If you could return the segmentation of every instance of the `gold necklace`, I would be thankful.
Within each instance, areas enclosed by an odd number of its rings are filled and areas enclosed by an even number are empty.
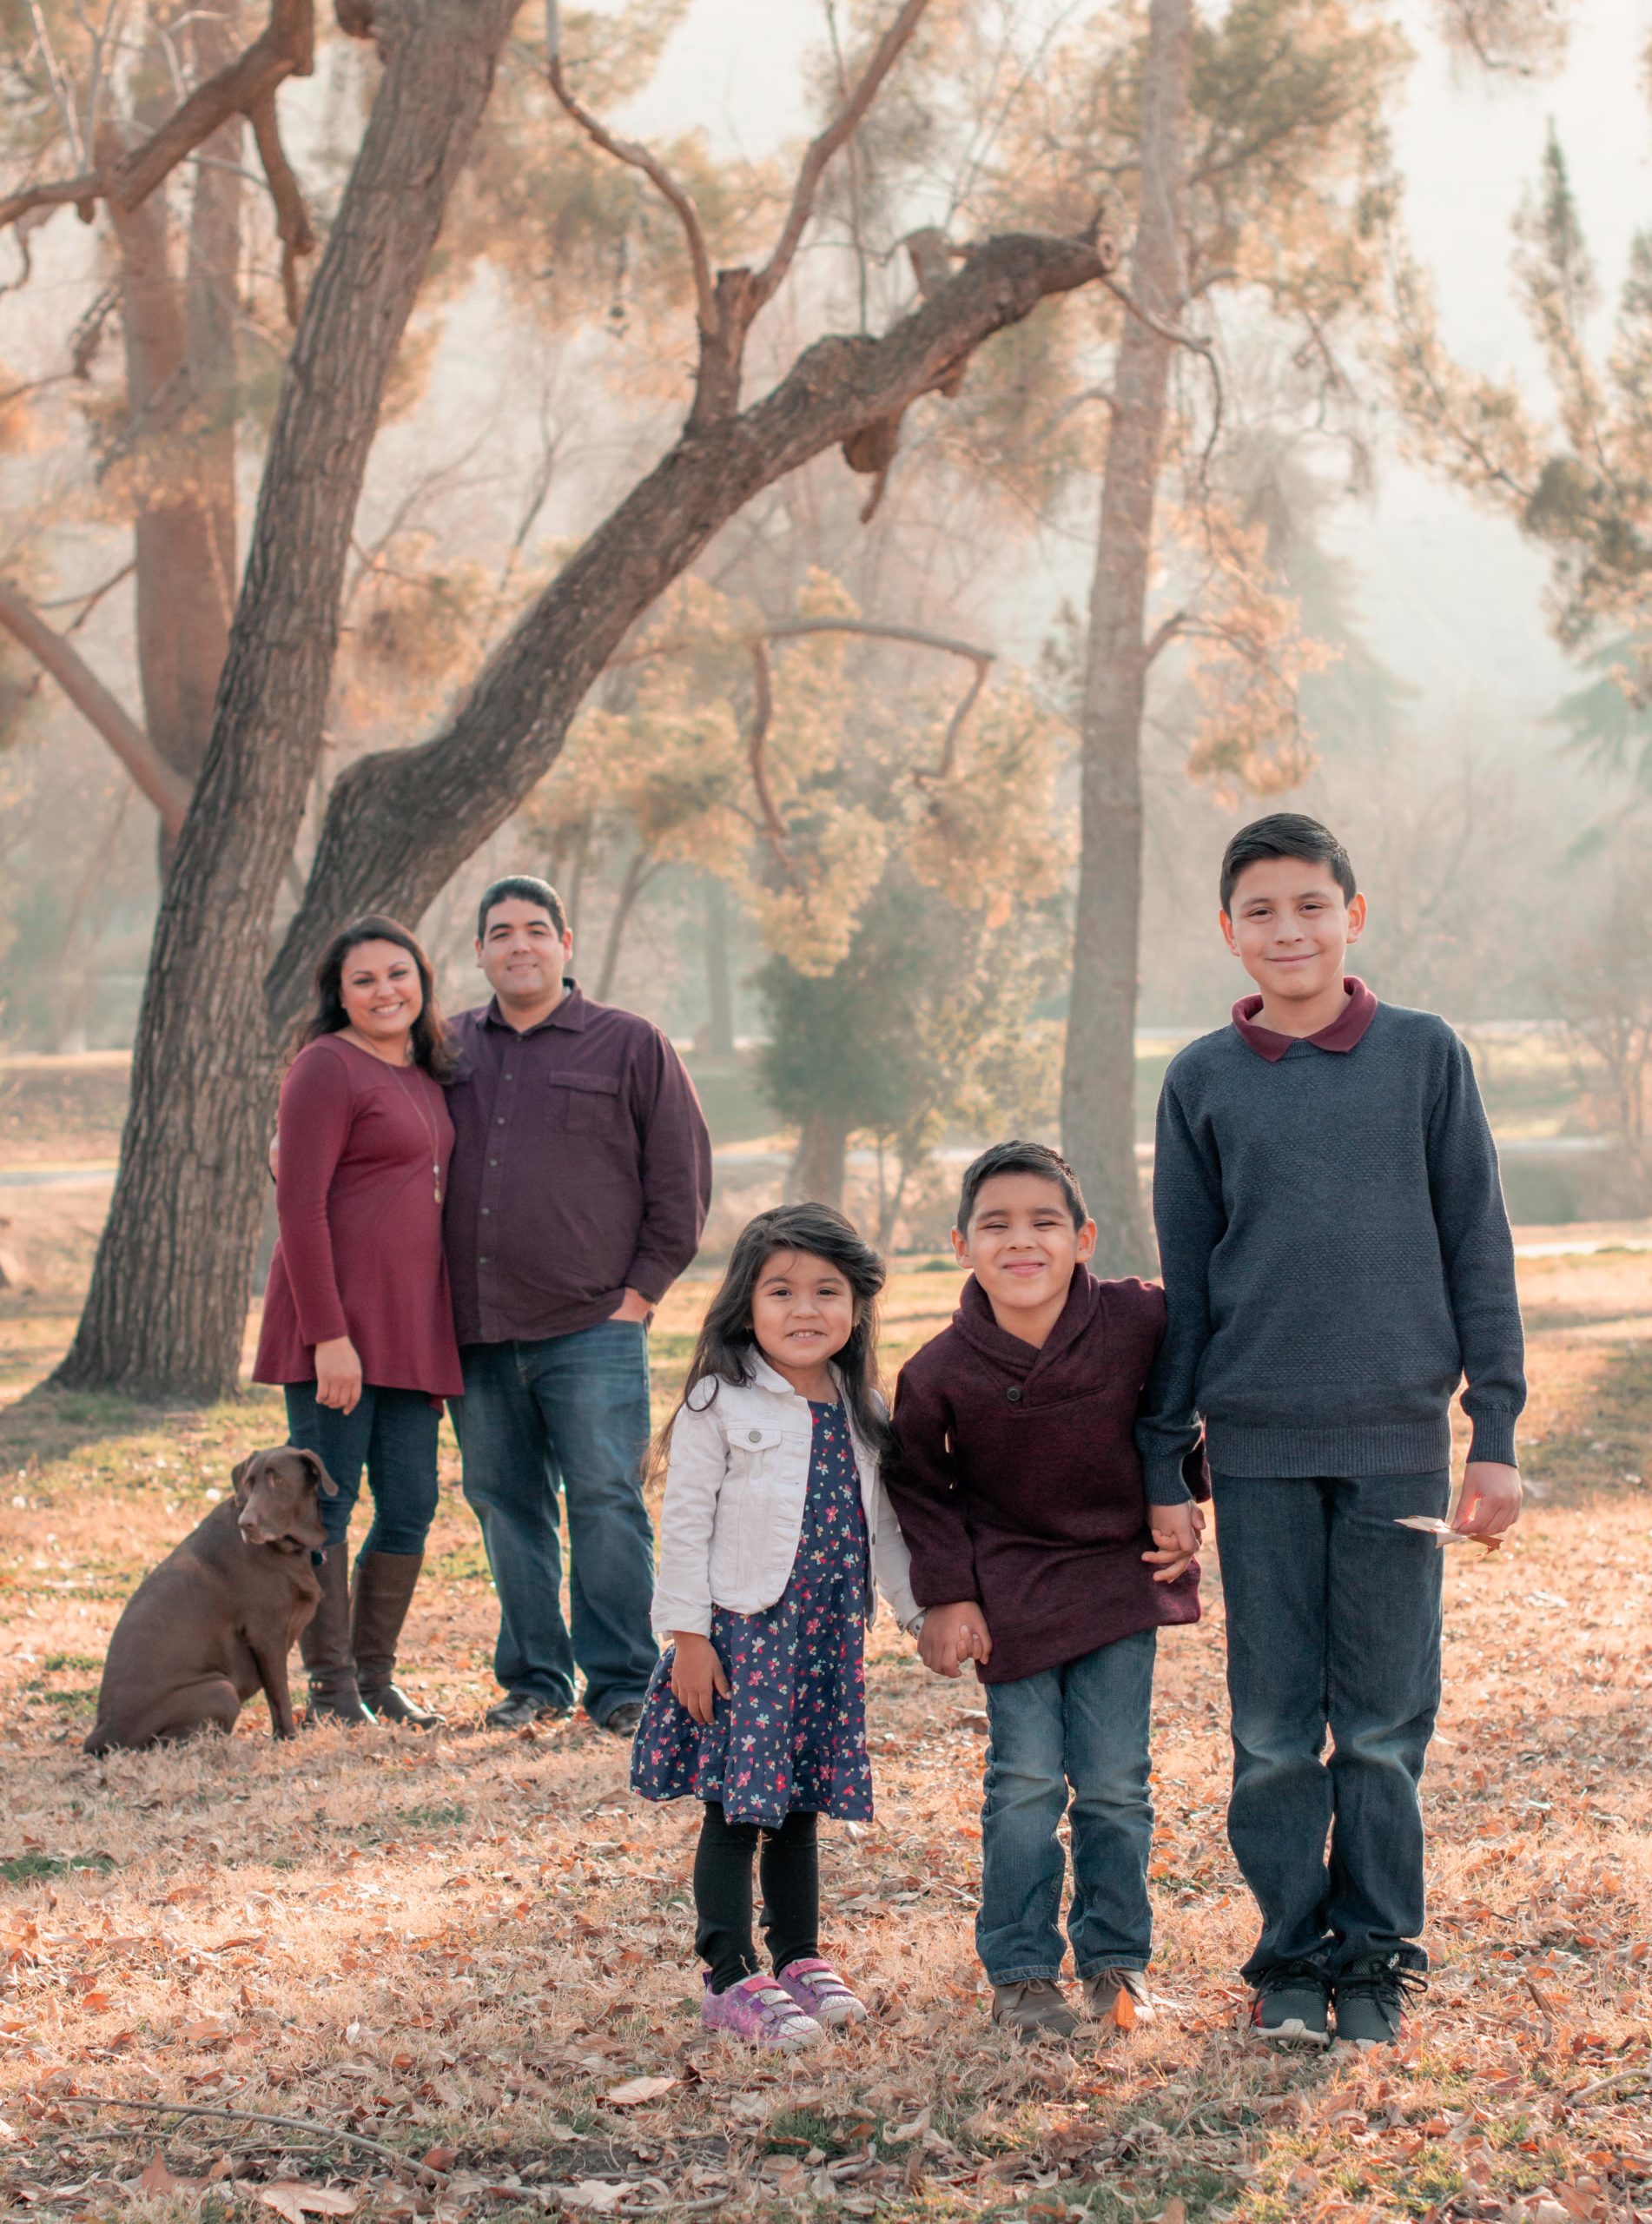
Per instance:
[[[403,1094],[412,1104],[428,1138],[432,1155],[433,1185],[434,1200],[439,1208],[442,1202],[439,1148],[435,1124],[427,1115],[416,1094],[409,1089],[400,1072],[392,1067],[392,1073]]]

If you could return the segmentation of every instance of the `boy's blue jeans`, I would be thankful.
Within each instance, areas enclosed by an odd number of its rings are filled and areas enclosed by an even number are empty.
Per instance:
[[[573,1705],[575,1662],[585,1675],[585,1709],[600,1724],[621,1704],[644,1699],[657,1655],[651,1624],[654,1545],[641,1483],[650,1424],[647,1332],[643,1323],[610,1320],[557,1338],[466,1346],[460,1353],[466,1393],[451,1408],[463,1456],[463,1488],[480,1525],[502,1618],[493,1667],[506,1692],[532,1694],[561,1709]],[[565,1502],[571,1564],[572,1638],[562,1610],[558,1492]]]
[[[1213,1478],[1217,1544],[1226,1606],[1234,1764],[1228,1824],[1231,1847],[1263,1916],[1262,1933],[1243,1973],[1251,1980],[1283,1962],[1308,1960],[1332,1976],[1365,1956],[1396,1956],[1402,1965],[1424,1969],[1424,1827],[1417,1790],[1440,1698],[1442,1552],[1429,1535],[1395,1526],[1407,1513],[1445,1515],[1450,1494],[1448,1472],[1417,1475],[1293,1479]]]
[[[1057,1830],[1063,1814],[1070,1815],[1074,1889],[1067,1929],[1080,1979],[1110,1968],[1146,1969],[1151,1949],[1152,1918],[1146,1879],[1153,1832],[1148,1749],[1156,1631],[1148,1629],[1039,1674],[985,1687],[990,1730],[982,1812],[982,1888],[976,1930],[977,1949],[990,1982],[1000,1985],[1059,1977],[1066,1949],[1059,1921],[1066,1863]]]

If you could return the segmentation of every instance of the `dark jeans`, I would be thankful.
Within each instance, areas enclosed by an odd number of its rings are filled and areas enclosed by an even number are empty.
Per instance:
[[[1268,1479],[1214,1478],[1216,1532],[1226,1610],[1235,1772],[1228,1819],[1230,1843],[1264,1918],[1261,1935],[1243,1973],[1251,1979],[1283,1961],[1312,1961],[1332,1976],[1366,1955],[1397,1956],[1404,1966],[1424,1969],[1424,1827],[1417,1790],[1440,1698],[1442,1553],[1430,1536],[1395,1525],[1404,1514],[1444,1515],[1450,1494],[1448,1473],[1419,1475]]]
[[[756,1860],[763,1894],[762,1922],[773,1969],[777,1976],[794,1962],[818,1956],[818,1882],[817,1817],[814,1812],[791,1811],[777,1830],[763,1830],[756,1824],[730,1824],[720,1804],[706,1803],[694,1866],[694,1893],[697,1913],[696,1950],[707,1965],[713,1990],[719,1993],[760,1969],[753,1942],[753,1866]]]
[[[585,1708],[600,1723],[620,1704],[643,1700],[657,1655],[651,1624],[654,1544],[641,1488],[650,1420],[646,1331],[643,1323],[610,1321],[558,1338],[467,1346],[461,1354],[466,1391],[451,1407],[463,1455],[464,1491],[479,1521],[501,1613],[494,1674],[507,1692],[532,1694],[560,1708],[573,1704],[575,1662],[585,1675]],[[572,1642],[561,1605],[562,1559],[558,1492],[565,1501],[571,1562]]]
[[[337,1489],[336,1497],[320,1496],[318,1506],[327,1548],[341,1543],[346,1537],[365,1469],[373,1500],[374,1517],[362,1548],[365,1552],[408,1556],[421,1554],[439,1503],[438,1446],[440,1410],[426,1392],[364,1385],[359,1402],[349,1414],[317,1404],[314,1381],[285,1386],[289,1442],[320,1456]]]
[[[1157,1632],[1147,1629],[1037,1675],[985,1687],[990,1728],[982,1812],[982,1886],[975,1941],[986,1973],[995,1985],[1059,1977],[1065,1949],[1059,1921],[1067,1860],[1057,1831],[1064,1813],[1070,1816],[1074,1890],[1067,1930],[1080,1978],[1110,1968],[1146,1969],[1151,1949],[1151,1911],[1146,1880],[1153,1826],[1149,1786],[1149,1731]]]

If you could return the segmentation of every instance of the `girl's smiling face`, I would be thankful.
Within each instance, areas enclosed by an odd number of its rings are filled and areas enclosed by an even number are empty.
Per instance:
[[[796,1250],[771,1254],[758,1272],[751,1299],[751,1324],[754,1339],[770,1362],[788,1379],[822,1377],[828,1360],[847,1345],[856,1326],[856,1297],[843,1271],[818,1256]]]

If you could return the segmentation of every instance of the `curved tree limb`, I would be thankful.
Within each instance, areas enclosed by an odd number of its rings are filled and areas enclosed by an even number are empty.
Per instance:
[[[58,683],[68,698],[119,758],[140,791],[155,808],[169,833],[175,837],[182,828],[191,791],[188,784],[159,755],[148,736],[96,676],[69,640],[50,626],[30,601],[10,582],[0,579],[0,623]]]
[[[278,235],[281,244],[281,276],[284,302],[289,324],[296,326],[300,308],[297,261],[314,250],[315,240],[299,185],[280,140],[274,89],[253,103],[248,114],[275,209]]]
[[[252,119],[255,107],[272,101],[276,89],[288,76],[310,74],[314,65],[313,0],[273,0],[265,30],[235,58],[197,86],[147,139],[118,159],[70,179],[37,183],[0,199],[0,228],[10,226],[34,211],[72,203],[88,222],[100,198],[127,212],[137,206],[182,162],[237,112]],[[280,208],[281,195],[273,177],[270,182]]]
[[[494,652],[447,725],[426,745],[359,759],[333,786],[308,887],[267,980],[273,1022],[283,1025],[301,995],[315,950],[338,920],[378,904],[417,918],[462,863],[511,813],[557,758],[574,712],[637,621],[757,493],[872,421],[907,407],[995,333],[1024,319],[1043,300],[1098,281],[1117,265],[1114,238],[1004,235],[981,246],[952,278],[881,336],[827,337],[807,348],[776,387],[742,413],[686,432],[580,547]]]

